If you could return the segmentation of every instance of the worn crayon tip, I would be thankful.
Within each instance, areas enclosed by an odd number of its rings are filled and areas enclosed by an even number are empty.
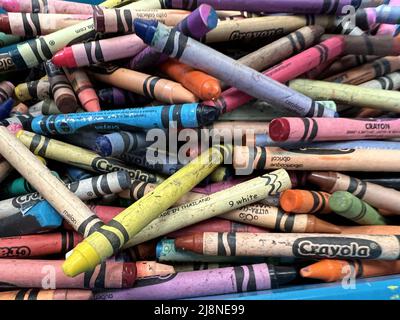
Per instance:
[[[304,278],[309,278],[321,280],[328,282],[331,282],[339,280],[343,278],[345,274],[343,272],[343,268],[346,263],[345,261],[337,260],[330,260],[324,259],[306,267],[300,270],[300,275]]]
[[[146,44],[151,44],[152,41],[158,25],[158,21],[154,20],[147,20],[136,18],[133,23],[134,24],[134,28],[136,35],[140,37]]]
[[[269,134],[272,140],[280,142],[286,141],[288,139],[290,131],[290,124],[288,120],[284,118],[280,118],[272,120],[269,126]]]
[[[75,60],[72,48],[71,47],[67,47],[59,51],[53,56],[51,60],[53,64],[59,67],[67,67],[72,68],[77,66],[76,60]]]
[[[101,111],[101,108],[98,100],[92,100],[90,101],[89,101],[85,104],[84,109],[89,112],[96,112]]]
[[[92,270],[96,267],[99,262],[100,264],[100,259],[97,253],[91,245],[86,242],[81,242],[72,252],[67,258],[63,264],[62,267],[64,274],[70,277],[74,277],[84,272]]]
[[[11,0],[1,0],[0,3],[0,7],[6,11],[9,12],[18,12],[22,11],[20,9],[19,1]]]
[[[203,251],[203,234],[201,233],[197,233],[191,235],[180,237],[175,239],[175,245],[177,249],[185,250],[200,253],[204,252]]]
[[[221,92],[221,88],[215,80],[211,80],[213,81],[207,81],[202,84],[201,91],[204,95],[205,100],[214,100],[218,98],[220,96]]]

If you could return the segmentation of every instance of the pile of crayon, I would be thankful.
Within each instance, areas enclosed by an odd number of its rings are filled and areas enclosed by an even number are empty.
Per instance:
[[[179,299],[255,291],[299,284],[330,282],[400,273],[400,118],[400,34],[400,0],[108,0],[97,5],[59,0],[0,0],[0,7],[6,11],[0,15],[0,241],[0,300],[117,299]]]

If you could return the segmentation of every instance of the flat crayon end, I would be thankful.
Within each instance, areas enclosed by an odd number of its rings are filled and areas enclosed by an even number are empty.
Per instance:
[[[298,211],[298,208],[301,207],[301,196],[298,191],[299,190],[286,190],[281,193],[280,198],[280,205],[282,209],[288,213],[292,213],[294,211]]]
[[[136,18],[133,23],[134,24],[134,28],[136,35],[140,37],[145,43],[150,45],[152,41],[158,25],[158,21],[152,20],[147,20]]]
[[[290,124],[288,120],[284,118],[280,118],[272,120],[269,126],[269,134],[272,140],[279,142],[283,142],[287,140],[289,136],[290,130]]]
[[[85,242],[81,242],[72,252],[65,261],[62,266],[63,271],[66,276],[70,277],[74,277],[84,272],[89,271],[94,269],[99,262],[100,264],[100,259],[97,253],[92,246]],[[85,254],[81,253],[84,252]]]
[[[53,64],[59,67],[68,67],[70,68],[77,67],[77,64],[71,47],[67,47],[59,51],[53,56],[51,60]]]
[[[329,200],[329,205],[332,210],[337,213],[347,212],[352,205],[352,201],[353,197],[349,192],[343,191],[337,191],[332,194],[332,195]]]

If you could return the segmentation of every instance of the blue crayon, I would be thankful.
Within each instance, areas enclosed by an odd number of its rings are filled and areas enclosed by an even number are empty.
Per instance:
[[[90,172],[76,167],[70,166],[69,165],[66,169],[66,173],[67,177],[70,182],[74,182],[86,179],[93,177],[93,173]]]
[[[44,232],[61,227],[63,219],[51,205],[46,201],[40,201],[25,211],[14,214],[0,219],[0,237],[17,236]]]
[[[135,33],[145,42],[157,50],[166,54],[173,58],[196,69],[203,71],[212,76],[247,94],[277,107],[294,112],[302,116],[317,117],[336,117],[337,113],[333,110],[326,108],[321,104],[302,94],[282,84],[251,68],[239,63],[235,60],[191,38],[178,31],[169,29],[164,25],[156,21],[134,19]],[[227,109],[223,105],[221,109]]]
[[[52,137],[55,139],[84,148],[90,150],[95,151],[95,144],[96,140],[100,135],[100,134],[94,131],[90,130],[83,130],[76,133],[68,135],[59,135]]]
[[[154,159],[152,162],[152,157],[147,155],[147,149],[137,152],[125,153],[119,156],[122,161],[129,165],[136,165],[156,172],[162,174],[167,175],[171,175],[181,169],[185,165],[178,162],[177,157],[170,154],[164,154],[158,160]]]
[[[10,114],[12,108],[14,104],[14,100],[12,98],[8,98],[7,100],[0,104],[0,120],[3,120],[7,118]]]
[[[119,132],[115,132],[110,134],[102,135],[96,138],[95,147],[95,152],[101,155],[106,157],[111,156],[115,156],[117,157],[125,153],[145,148],[153,143],[153,141],[146,141],[146,132],[133,132],[121,131]]]
[[[179,128],[195,128],[213,123],[219,117],[219,111],[217,108],[205,106],[197,103],[192,103],[188,104],[125,109],[95,112],[77,113],[46,116],[38,116],[33,119],[31,126],[33,131],[39,134],[71,134],[81,130],[93,129],[99,132],[105,132],[123,130],[135,130],[157,128],[167,128],[176,126]]]

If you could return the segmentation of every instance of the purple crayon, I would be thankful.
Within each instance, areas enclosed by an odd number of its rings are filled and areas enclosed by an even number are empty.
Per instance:
[[[229,57],[191,38],[176,30],[170,30],[162,24],[156,21],[152,21],[137,19],[134,20],[136,34],[157,50],[167,54],[185,64],[202,71],[258,99],[263,100],[274,106],[290,111],[303,116],[315,117],[333,117],[337,114],[332,110],[326,108],[321,104],[316,102],[310,98],[280,83],[253,69],[241,64]]]
[[[180,22],[174,29],[179,31],[192,38],[199,39],[206,35],[208,32],[216,27],[218,22],[218,17],[214,9],[208,5],[201,5],[195,10],[189,16]],[[133,70],[142,70],[149,66],[155,66],[167,60],[168,56],[157,51],[150,47],[147,47],[129,61],[127,67]]]
[[[137,280],[131,289],[97,293],[94,299],[101,300],[147,300],[154,299],[163,300],[188,298],[231,293],[264,290],[278,287],[280,285],[293,281],[297,276],[296,270],[291,267],[272,266],[262,263],[252,265],[221,268],[197,271],[181,272],[165,276],[149,277],[145,279]]]
[[[212,6],[216,10],[226,10],[271,13],[291,13],[324,14],[338,15],[347,14],[346,6],[351,6],[358,10],[363,1],[369,3],[372,1],[352,0],[277,0],[223,0],[166,0],[166,5],[170,8],[193,10],[201,4],[207,4]]]

